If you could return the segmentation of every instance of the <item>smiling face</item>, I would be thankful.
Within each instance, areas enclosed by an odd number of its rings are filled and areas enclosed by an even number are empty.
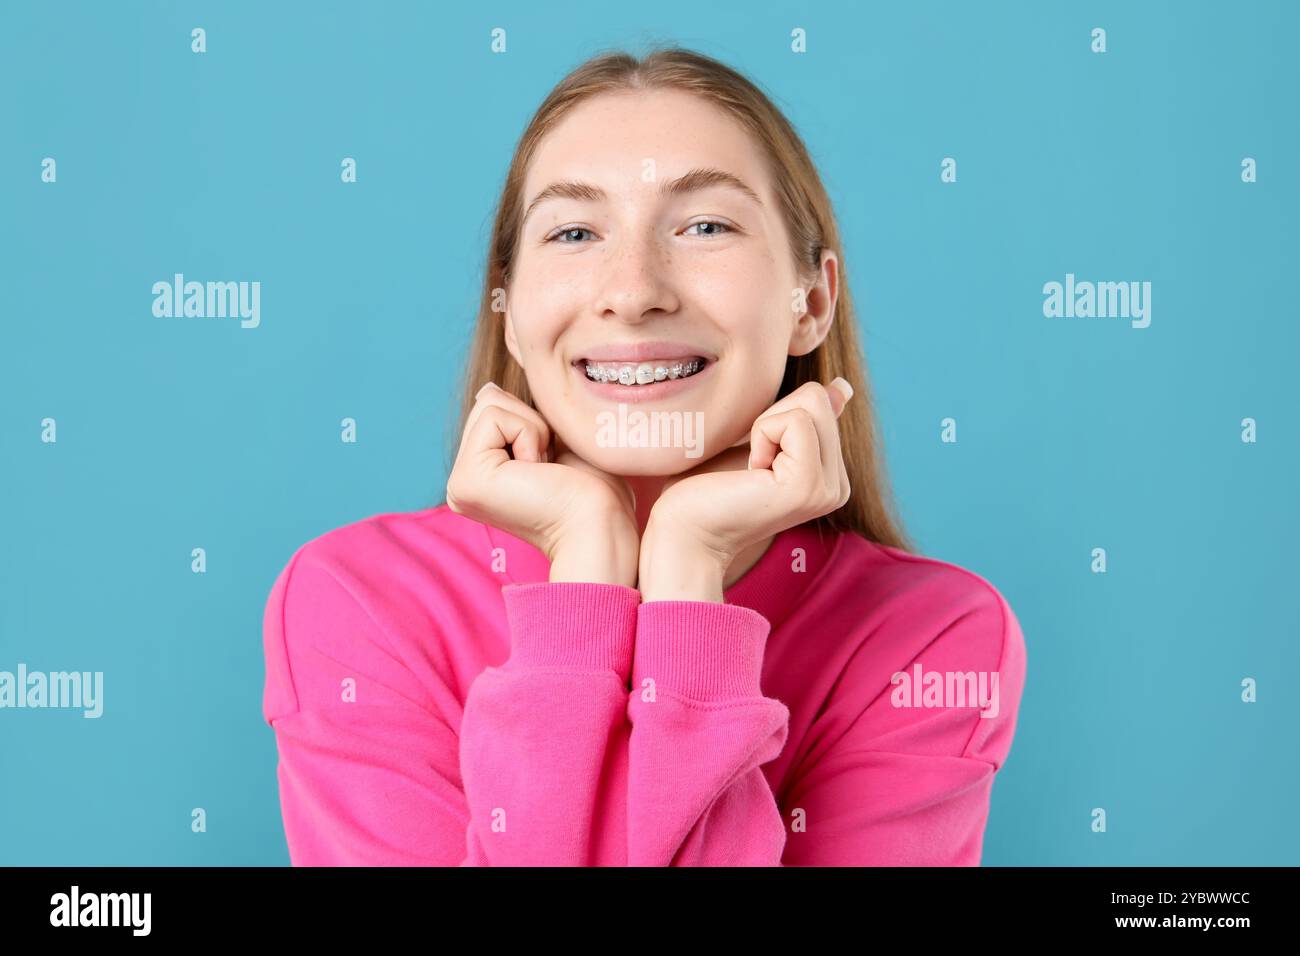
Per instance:
[[[687,470],[746,437],[755,419],[776,399],[789,355],[808,353],[825,338],[833,310],[837,263],[829,252],[813,279],[799,276],[763,153],[738,120],[696,95],[674,89],[599,94],[578,104],[542,139],[525,176],[523,199],[526,209],[506,296],[506,345],[523,368],[537,409],[571,450],[600,469],[619,475],[671,475]],[[636,433],[636,412],[666,428]],[[796,288],[807,290],[807,306],[796,312]],[[620,402],[626,405],[625,428],[618,427]],[[672,431],[673,412],[683,428]]]

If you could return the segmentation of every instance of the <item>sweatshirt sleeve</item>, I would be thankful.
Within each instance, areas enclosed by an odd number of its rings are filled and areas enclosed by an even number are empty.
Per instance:
[[[354,866],[457,865],[464,857],[468,816],[459,782],[456,730],[447,723],[364,606],[331,570],[332,560],[310,544],[300,549],[277,578],[264,612],[263,633],[266,674],[262,716],[273,729],[278,750],[277,772],[283,825],[292,866]]]
[[[763,696],[759,683],[769,622],[762,614],[746,607],[722,603],[671,600],[646,602],[639,607],[628,712],[631,728],[628,794],[628,864],[634,866],[779,866],[786,836],[780,809],[760,767],[781,753],[788,735],[789,711],[782,702]]]
[[[879,684],[863,676],[879,665],[867,663],[892,643],[890,633],[869,637],[845,669],[809,738],[816,741],[808,756],[793,770],[782,800],[784,818],[791,824],[783,859],[785,866],[977,866],[980,860],[993,782],[1011,747],[1026,670],[1026,651],[1019,623],[1002,596],[989,588],[974,606],[964,611],[893,676],[884,691],[862,692]],[[939,674],[954,690],[941,698],[930,675]]]
[[[267,672],[262,714],[275,732],[279,757],[277,772],[285,833],[292,865],[452,866],[584,863],[609,849],[597,845],[602,812],[612,793],[622,794],[609,762],[625,751],[624,714],[638,591],[613,585],[549,583],[502,588],[512,645],[505,663],[482,671],[470,686],[459,727],[452,727],[383,628],[308,545],[298,552],[276,581],[266,607],[263,630]]]
[[[461,765],[470,814],[467,866],[574,866],[619,865],[626,859],[621,825],[625,815],[628,680],[640,593],[622,585],[571,582],[546,582],[503,587],[512,647],[509,659],[500,668],[487,668],[470,688],[461,729]]]

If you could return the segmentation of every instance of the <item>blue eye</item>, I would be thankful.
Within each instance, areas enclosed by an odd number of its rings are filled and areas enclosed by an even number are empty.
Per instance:
[[[555,231],[545,238],[545,242],[554,242],[558,240],[563,244],[570,244],[585,241],[580,238],[582,234],[595,235],[590,230],[583,227],[565,227]],[[708,232],[699,232],[695,234],[704,237],[716,236],[735,231],[730,225],[718,221],[706,220],[690,224],[686,229],[687,232],[696,227],[710,227]],[[577,234],[578,238],[573,237]]]
[[[714,227],[714,231],[703,233],[697,233],[697,235],[709,236],[724,234],[717,230],[727,231],[731,231],[731,227],[723,223],[716,221],[709,221],[707,220],[694,223],[687,227],[688,230],[697,226],[709,226]]]
[[[559,230],[547,237],[546,241],[550,242],[554,241],[562,236],[568,236],[574,233],[590,233],[590,230],[580,227],[567,227]],[[568,238],[563,242],[568,243]]]

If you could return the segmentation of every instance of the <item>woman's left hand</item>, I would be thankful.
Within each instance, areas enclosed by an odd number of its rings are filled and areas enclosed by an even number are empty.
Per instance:
[[[734,446],[666,484],[651,511],[640,544],[638,586],[644,600],[699,600],[721,602],[726,571],[739,552],[784,530],[834,511],[848,500],[851,489],[840,446],[837,419],[853,393],[847,382],[837,377],[828,388],[810,381],[775,403],[753,422],[747,445]]]

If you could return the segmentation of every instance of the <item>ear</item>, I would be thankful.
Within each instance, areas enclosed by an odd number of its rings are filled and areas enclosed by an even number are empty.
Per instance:
[[[515,334],[509,304],[509,295],[508,290],[505,297],[506,305],[504,316],[504,338],[508,350],[518,365],[523,368],[518,343]]]
[[[834,316],[838,293],[839,268],[836,254],[829,250],[823,250],[820,265],[812,286],[805,290],[806,311],[796,315],[790,341],[789,354],[795,356],[804,355],[814,350],[828,336]]]

